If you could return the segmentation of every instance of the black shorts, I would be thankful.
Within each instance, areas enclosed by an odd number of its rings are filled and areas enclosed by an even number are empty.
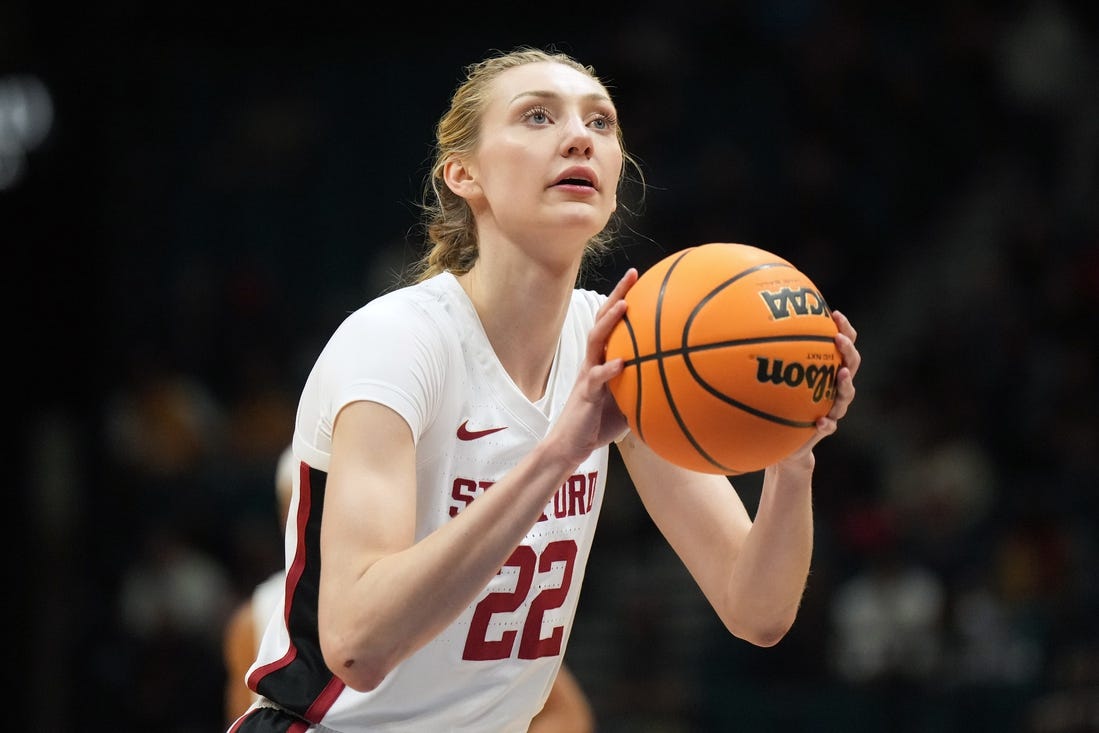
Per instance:
[[[229,728],[227,733],[305,733],[314,729],[309,722],[280,708],[267,706],[257,706],[252,708],[242,716]]]

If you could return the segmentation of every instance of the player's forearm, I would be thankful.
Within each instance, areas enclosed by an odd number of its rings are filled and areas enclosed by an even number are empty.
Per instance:
[[[394,666],[434,638],[474,600],[541,516],[548,501],[575,468],[573,461],[555,451],[552,444],[543,443],[449,522],[410,548],[378,559],[348,587],[326,597],[331,603],[326,614],[322,604],[321,633],[326,634],[325,657],[330,668],[354,689],[372,690]]]
[[[726,623],[734,634],[755,644],[768,647],[780,641],[795,620],[810,568],[813,545],[813,519],[811,495],[812,467],[804,464],[794,466],[775,466],[767,469],[758,509],[752,526],[739,553],[729,586]]]

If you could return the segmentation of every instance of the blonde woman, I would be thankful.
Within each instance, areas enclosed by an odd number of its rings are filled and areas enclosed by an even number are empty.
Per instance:
[[[473,64],[437,128],[437,150],[425,204],[431,245],[416,283],[378,297],[345,319],[322,351],[301,394],[292,450],[302,466],[287,532],[288,587],[283,623],[269,626],[247,682],[261,699],[230,728],[235,733],[270,731],[410,732],[461,731],[516,733],[527,730],[549,695],[566,650],[602,501],[611,443],[615,441],[641,500],[731,633],[755,645],[774,645],[794,623],[809,568],[813,541],[811,490],[815,444],[833,432],[854,397],[853,378],[860,360],[852,327],[837,311],[842,366],[835,405],[803,448],[765,471],[762,496],[753,519],[724,476],[694,473],[662,460],[630,433],[605,385],[623,366],[603,358],[606,339],[625,311],[624,297],[639,275],[630,268],[607,296],[577,287],[585,254],[605,244],[627,158],[613,100],[593,70],[568,56],[521,48]]]

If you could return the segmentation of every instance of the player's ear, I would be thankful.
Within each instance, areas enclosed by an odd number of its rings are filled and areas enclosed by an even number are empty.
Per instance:
[[[480,192],[481,190],[472,167],[458,157],[451,157],[443,165],[443,178],[450,191],[463,198],[468,199]]]

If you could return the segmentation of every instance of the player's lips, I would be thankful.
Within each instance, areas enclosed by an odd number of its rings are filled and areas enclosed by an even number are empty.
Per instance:
[[[550,187],[561,186],[577,186],[599,190],[599,183],[597,175],[591,168],[583,166],[574,166],[563,171]]]

